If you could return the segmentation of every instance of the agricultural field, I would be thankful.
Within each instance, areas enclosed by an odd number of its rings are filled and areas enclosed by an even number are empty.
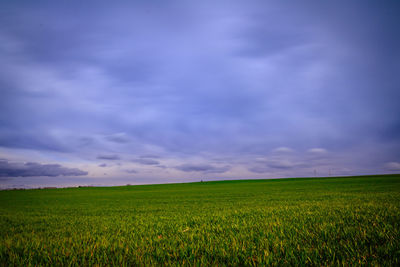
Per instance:
[[[0,191],[0,266],[62,265],[74,266],[105,265],[127,266],[134,265],[240,265],[244,266],[263,265],[367,265],[400,266],[400,175],[329,178],[304,178],[261,180],[247,180],[135,186]]]

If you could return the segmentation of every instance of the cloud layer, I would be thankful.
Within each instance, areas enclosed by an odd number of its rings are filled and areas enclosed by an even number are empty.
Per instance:
[[[100,155],[96,157],[98,158],[96,159],[105,160],[120,160],[120,157],[117,155]]]
[[[55,177],[58,176],[83,176],[88,175],[88,172],[80,170],[76,168],[67,168],[62,166],[58,164],[43,164],[32,162],[22,163],[14,162],[10,162],[4,159],[0,159],[0,177],[22,177],[45,176]]]
[[[183,164],[181,165],[175,167],[175,168],[181,171],[186,172],[200,172],[205,174],[210,173],[223,173],[229,170],[230,168],[230,166],[226,166],[218,167],[206,164]]]
[[[378,4],[372,1],[286,3],[279,1],[212,1],[190,2],[168,0],[161,3],[136,1],[112,3],[101,1],[87,1],[80,3],[41,1],[35,3],[6,1],[0,4],[0,156],[18,161],[58,162],[62,165],[86,166],[92,179],[117,178],[151,182],[185,181],[186,176],[195,177],[252,178],[314,175],[314,168],[321,173],[354,174],[394,172],[393,163],[400,162],[399,76],[400,48],[399,4],[392,0]]]

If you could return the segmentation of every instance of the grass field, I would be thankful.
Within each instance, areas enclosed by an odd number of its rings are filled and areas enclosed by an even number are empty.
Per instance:
[[[0,265],[71,265],[75,266],[90,265],[220,265],[354,265],[364,264],[381,265],[400,265],[400,175],[383,176],[299,179],[249,180],[138,186],[0,191]]]

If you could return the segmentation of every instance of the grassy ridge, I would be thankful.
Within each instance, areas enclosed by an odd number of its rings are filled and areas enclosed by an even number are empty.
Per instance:
[[[283,265],[348,265],[361,264],[400,265],[400,175],[386,176],[236,181],[98,188],[86,188],[10,191],[0,191],[0,265],[124,265],[151,264],[180,265],[184,264],[217,265],[256,265],[260,264]]]

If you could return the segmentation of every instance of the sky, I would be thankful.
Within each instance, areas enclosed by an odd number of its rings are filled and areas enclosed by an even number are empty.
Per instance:
[[[319,1],[315,0],[295,1],[208,1],[13,1],[3,0],[0,5],[0,188],[57,186],[145,184],[234,179],[248,179],[400,173],[400,4],[397,0],[374,1]]]

